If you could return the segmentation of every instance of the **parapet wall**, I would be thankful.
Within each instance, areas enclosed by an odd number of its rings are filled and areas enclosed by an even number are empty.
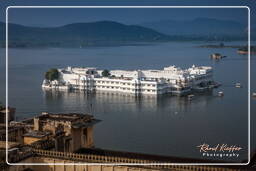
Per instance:
[[[82,154],[68,153],[51,151],[34,149],[34,154],[42,158],[52,158],[52,163],[57,163],[57,159],[63,163],[63,161],[67,161],[64,163],[87,163],[85,162],[92,163],[99,163],[110,164],[117,163],[121,165],[125,165],[135,163],[141,163],[145,164],[150,163],[155,163],[155,165],[142,166],[145,168],[151,170],[159,170],[166,169],[184,171],[231,171],[246,170],[250,170],[250,169],[235,167],[229,166],[231,167],[213,166],[205,166],[183,165],[168,165],[170,164],[162,165],[157,165],[158,162],[157,162],[150,160],[136,159],[123,157],[107,156],[100,155],[86,154]],[[132,168],[127,166],[128,167],[123,167],[126,169],[120,169],[125,171],[130,170],[127,168]],[[103,171],[102,166],[99,171]],[[48,164],[51,160],[47,162]]]

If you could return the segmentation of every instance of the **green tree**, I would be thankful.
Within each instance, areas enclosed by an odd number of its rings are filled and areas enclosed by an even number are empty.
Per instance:
[[[45,79],[50,80],[50,81],[57,80],[59,77],[59,73],[57,69],[55,68],[53,68],[49,70],[45,73]]]
[[[110,74],[109,70],[106,70],[106,69],[102,71],[102,75],[103,77],[107,77],[111,75]]]
[[[88,70],[87,69],[86,74],[91,74],[89,75],[95,74],[95,71],[93,70]]]

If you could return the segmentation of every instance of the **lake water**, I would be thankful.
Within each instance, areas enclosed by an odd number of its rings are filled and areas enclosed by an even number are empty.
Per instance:
[[[178,43],[166,43],[143,46],[100,47],[77,49],[9,49],[9,105],[17,108],[17,119],[29,118],[44,111],[61,113],[76,112],[92,113],[97,118],[103,121],[95,126],[94,133],[95,146],[99,148],[173,156],[203,158],[197,146],[203,143],[212,145],[220,144],[237,145],[243,148],[238,158],[222,158],[226,160],[234,160],[239,161],[247,159],[248,129],[248,56],[236,54],[236,49],[228,48],[219,49],[207,48],[199,48],[200,42],[195,43],[182,42]],[[197,95],[191,102],[184,97],[175,97],[168,95],[155,98],[153,97],[137,98],[130,96],[107,94],[88,94],[81,92],[66,92],[42,91],[41,86],[44,73],[47,69],[54,67],[79,66],[92,66],[101,69],[160,69],[166,66],[175,65],[184,68],[194,65],[208,65],[214,67],[214,79],[222,84],[220,88],[202,95]],[[0,49],[1,60],[0,85],[0,101],[5,102],[5,59],[5,49]],[[251,56],[252,92],[256,90],[256,56]],[[218,62],[209,59],[209,54],[218,52],[228,57]],[[251,122],[255,121],[256,99],[251,98]],[[252,134],[252,151],[256,148],[255,134]],[[235,82],[240,82],[243,87],[238,89],[234,87]],[[224,97],[217,97],[218,91],[224,91]],[[225,44],[247,44],[244,42],[231,42]],[[218,158],[208,158],[217,160]],[[252,130],[256,127],[253,125]]]

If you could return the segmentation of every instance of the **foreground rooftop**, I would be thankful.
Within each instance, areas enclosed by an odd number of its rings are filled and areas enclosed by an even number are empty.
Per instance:
[[[23,135],[26,137],[31,137],[38,138],[42,138],[50,135],[51,133],[47,131],[40,131],[34,130],[29,132]]]
[[[88,114],[71,113],[66,114],[60,113],[55,113],[55,114],[43,112],[42,115],[41,115],[34,118],[39,118],[41,120],[49,120],[64,121],[68,121],[72,122],[82,119],[88,120],[89,121],[93,119],[93,116]]]

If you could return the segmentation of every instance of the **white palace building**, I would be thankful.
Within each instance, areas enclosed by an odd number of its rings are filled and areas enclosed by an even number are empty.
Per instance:
[[[188,93],[195,90],[200,90],[200,91],[213,88],[217,86],[212,77],[213,73],[212,67],[204,66],[197,67],[193,65],[192,67],[185,70],[174,66],[165,67],[163,70],[114,70],[109,71],[110,76],[104,77],[102,74],[103,70],[97,70],[96,68],[86,67],[81,68],[75,67],[68,67],[64,69],[58,69],[59,73],[59,77],[58,80],[50,81],[45,79],[43,82],[42,87],[46,89],[52,89],[67,90],[71,89],[80,90],[91,92],[103,91],[121,93],[128,93],[136,95],[155,95],[168,93],[175,94],[181,94]]]

